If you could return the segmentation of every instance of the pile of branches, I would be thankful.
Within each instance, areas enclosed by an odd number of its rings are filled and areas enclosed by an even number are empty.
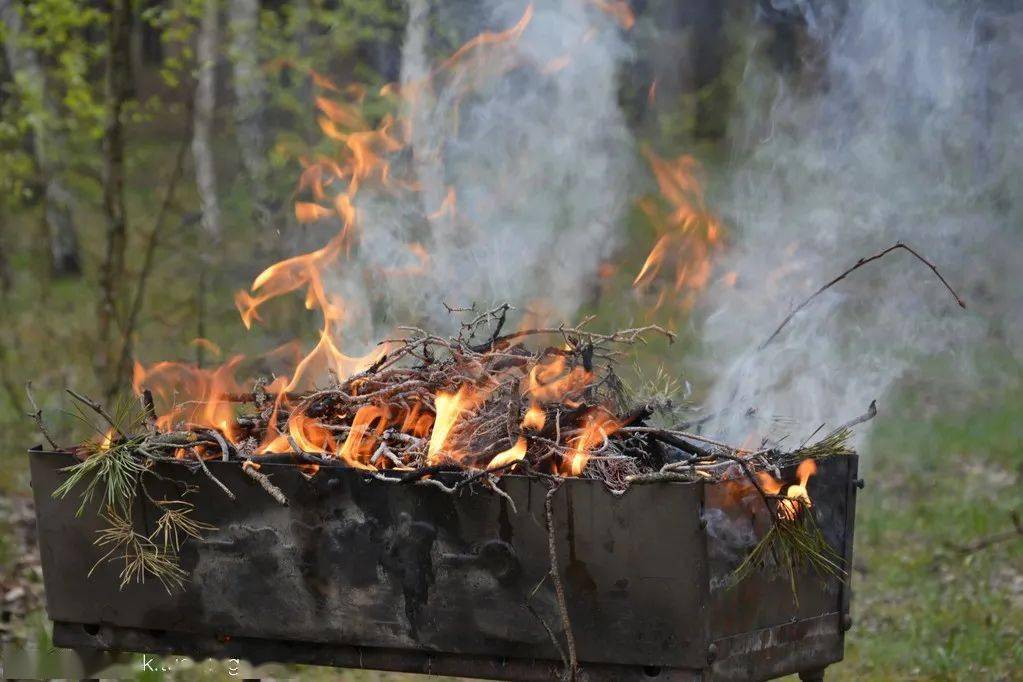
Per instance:
[[[141,417],[126,424],[87,396],[68,391],[78,402],[110,424],[110,435],[101,449],[122,451],[135,462],[182,461],[200,469],[233,497],[204,464],[212,458],[239,462],[279,503],[286,504],[283,494],[258,470],[262,463],[295,463],[312,475],[319,466],[349,466],[371,470],[379,480],[430,485],[452,493],[479,481],[501,494],[494,484],[498,475],[510,472],[541,476],[575,475],[602,480],[616,494],[637,483],[747,477],[755,484],[754,471],[777,469],[803,457],[847,453],[848,426],[790,453],[767,447],[744,449],[687,429],[687,423],[666,427],[649,424],[655,412],[663,413],[664,405],[634,400],[613,369],[622,346],[645,342],[653,334],[674,341],[674,334],[654,324],[605,334],[587,330],[591,317],[574,327],[542,327],[503,333],[510,305],[485,311],[449,308],[470,315],[454,337],[442,337],[419,328],[403,327],[404,338],[387,340],[389,350],[362,372],[306,394],[270,394],[258,381],[252,393],[219,396],[250,407],[239,415],[229,437],[219,429],[182,423],[162,432],[155,427],[158,417],[151,393],[143,391]],[[449,431],[440,435],[439,400],[461,401]],[[83,460],[97,452],[92,445],[71,449]],[[546,342],[532,350],[525,343],[531,339]],[[275,439],[279,446],[266,448]]]

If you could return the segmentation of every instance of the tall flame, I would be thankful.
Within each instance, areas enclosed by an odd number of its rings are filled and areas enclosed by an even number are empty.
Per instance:
[[[439,392],[435,398],[435,409],[436,415],[429,443],[427,459],[429,464],[437,464],[441,459],[441,454],[446,454],[453,459],[457,459],[457,453],[444,452],[449,436],[455,425],[465,412],[471,410],[477,403],[479,396],[471,386],[463,385],[455,393]]]
[[[683,308],[691,305],[695,295],[706,287],[710,279],[714,253],[720,247],[721,223],[705,206],[702,187],[697,179],[698,163],[692,156],[684,154],[674,159],[664,159],[645,147],[643,152],[654,175],[660,192],[660,200],[647,197],[639,202],[639,206],[654,226],[659,236],[632,284],[637,290],[652,289],[659,280],[668,280],[660,284],[655,307],[660,307],[671,294]]]

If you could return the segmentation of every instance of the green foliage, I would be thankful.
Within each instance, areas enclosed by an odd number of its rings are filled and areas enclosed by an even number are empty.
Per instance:
[[[102,85],[95,76],[101,71],[106,52],[106,42],[95,40],[94,34],[106,28],[107,16],[102,10],[73,0],[41,0],[25,4],[24,31],[21,40],[24,47],[36,51],[46,68],[45,83],[19,83],[19,91],[23,96],[33,93],[22,101],[26,108],[25,115],[46,117],[45,127],[60,131],[73,143],[99,140],[101,135],[104,110]],[[48,111],[43,102],[44,93],[60,106]],[[15,80],[26,78],[28,74],[15,74]]]
[[[125,443],[96,451],[81,462],[62,469],[68,474],[67,478],[53,493],[54,497],[63,498],[80,485],[85,486],[80,495],[81,503],[76,513],[79,517],[92,500],[97,489],[101,489],[104,503],[110,510],[127,510],[134,499],[138,488],[138,480],[145,467],[134,455],[130,443]]]
[[[316,126],[311,72],[323,73],[341,88],[350,84],[367,85],[366,115],[372,120],[383,114],[387,105],[376,93],[388,78],[379,70],[382,65],[369,58],[375,54],[398,49],[404,24],[404,8],[402,3],[391,0],[356,0],[340,3],[323,0],[311,0],[303,3],[285,3],[279,10],[263,9],[260,16],[258,51],[269,79],[270,116],[281,122],[270,152],[270,163],[275,167],[293,169],[297,157],[317,151],[330,154],[332,147]]]
[[[157,4],[146,8],[142,11],[139,19],[160,32],[161,39],[167,54],[159,70],[160,75],[165,84],[171,87],[176,87],[182,84],[182,76],[193,68],[194,51],[191,44],[202,8],[202,0],[175,0],[171,2]]]

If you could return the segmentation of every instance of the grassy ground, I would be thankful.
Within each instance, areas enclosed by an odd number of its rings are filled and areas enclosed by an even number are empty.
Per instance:
[[[926,411],[917,395],[904,395],[895,413],[880,422],[870,444],[872,455],[866,466],[867,487],[859,498],[854,578],[854,627],[849,637],[846,661],[835,669],[837,679],[1023,679],[1023,535],[974,551],[965,551],[978,540],[1013,531],[1011,512],[1023,510],[1023,392],[1018,389],[967,412],[921,419],[915,416]]]

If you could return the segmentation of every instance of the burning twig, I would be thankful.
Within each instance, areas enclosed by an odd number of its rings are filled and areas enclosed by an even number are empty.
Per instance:
[[[795,315],[801,311],[818,296],[826,290],[839,282],[856,270],[873,261],[877,260],[894,251],[900,249],[907,251],[932,270],[937,277],[950,293],[961,308],[966,309],[966,304],[940,273],[935,265],[912,248],[901,241],[871,256],[862,258],[855,264],[821,287],[791,311],[768,338],[757,349],[762,350],[774,340]]]
[[[34,411],[28,415],[34,420],[40,432],[52,449],[56,451],[60,449],[50,434],[42,418],[42,411],[38,406],[33,396],[31,389],[31,383],[30,381],[25,384],[25,390],[29,401]]]
[[[143,412],[144,417],[148,431],[152,434],[157,433],[157,416],[152,392],[146,387],[139,397]]]
[[[210,429],[205,431],[216,440],[221,450],[222,456],[222,461],[227,462],[230,458],[230,448],[222,435],[215,429]]]

